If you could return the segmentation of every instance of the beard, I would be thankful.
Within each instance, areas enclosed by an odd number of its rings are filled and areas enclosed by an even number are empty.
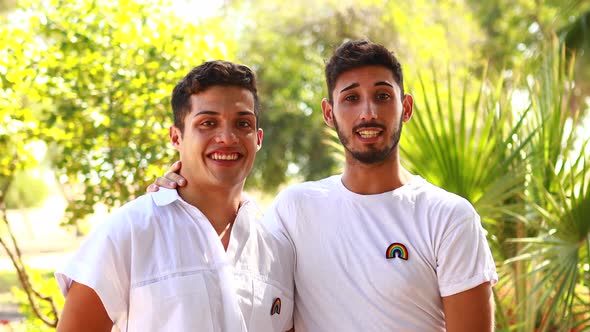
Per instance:
[[[371,145],[369,145],[366,151],[353,150],[349,145],[349,140],[340,129],[335,117],[333,118],[335,128],[339,139],[344,148],[358,161],[364,164],[373,164],[381,162],[387,159],[398,146],[401,135],[403,123],[402,119],[403,114],[399,122],[399,128],[393,131],[389,139],[390,145],[389,145],[382,149],[378,149]],[[362,123],[352,128],[353,135],[359,129],[363,127],[379,127],[385,129],[383,125],[375,123]]]

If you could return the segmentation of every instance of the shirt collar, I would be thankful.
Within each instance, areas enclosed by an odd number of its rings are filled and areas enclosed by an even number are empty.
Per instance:
[[[157,206],[163,206],[168,205],[172,203],[177,200],[184,201],[179,195],[176,189],[171,189],[160,187],[158,191],[151,193],[153,200]],[[246,206],[251,207],[258,209],[254,199],[248,193],[242,192],[242,201],[240,205],[242,207]]]
[[[157,206],[163,206],[168,205],[177,200],[181,200],[181,198],[178,194],[177,190],[175,189],[169,189],[161,187],[160,187],[158,191],[156,192],[151,193],[152,198],[154,202]]]

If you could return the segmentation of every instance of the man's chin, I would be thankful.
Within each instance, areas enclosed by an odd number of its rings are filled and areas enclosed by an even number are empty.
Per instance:
[[[366,151],[352,151],[348,150],[353,158],[359,162],[367,165],[376,164],[386,161],[393,153],[394,147],[390,148],[379,150],[373,149]]]
[[[242,185],[243,186],[246,180],[246,177],[240,176],[230,176],[218,175],[213,182],[214,185],[221,187],[227,187],[229,188]]]

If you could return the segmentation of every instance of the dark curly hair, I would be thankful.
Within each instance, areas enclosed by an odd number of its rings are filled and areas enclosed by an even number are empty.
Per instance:
[[[258,120],[260,111],[260,107],[257,93],[255,73],[247,66],[233,63],[228,61],[217,60],[206,62],[194,68],[183,78],[178,83],[173,90],[172,94],[171,103],[174,115],[174,125],[184,133],[184,118],[190,113],[191,107],[190,96],[204,91],[210,87],[219,85],[226,86],[235,86],[244,88],[250,91],[254,97],[256,122],[258,128]]]
[[[391,70],[401,92],[401,96],[404,96],[403,79],[403,75],[401,66],[394,54],[382,45],[366,40],[355,40],[345,42],[337,48],[325,67],[325,74],[328,91],[328,101],[333,104],[333,91],[338,77],[344,72],[348,70],[363,66],[372,65],[378,65],[383,66]]]

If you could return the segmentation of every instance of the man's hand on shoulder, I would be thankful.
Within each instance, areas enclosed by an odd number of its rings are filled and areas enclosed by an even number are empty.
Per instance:
[[[186,186],[187,182],[185,178],[178,174],[182,166],[180,161],[176,161],[176,162],[172,164],[167,172],[162,177],[158,177],[155,182],[149,185],[146,190],[148,192],[157,192],[160,186],[165,188],[172,189],[176,189],[177,187],[181,187]]]

